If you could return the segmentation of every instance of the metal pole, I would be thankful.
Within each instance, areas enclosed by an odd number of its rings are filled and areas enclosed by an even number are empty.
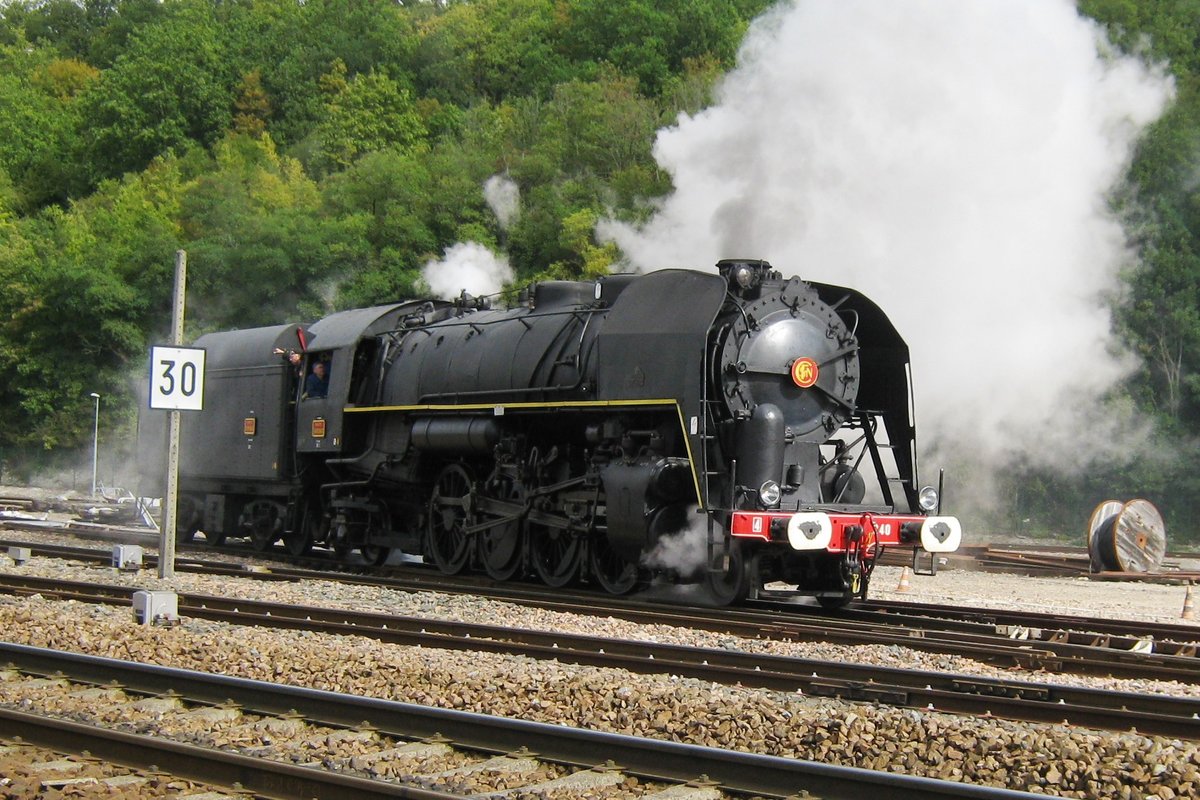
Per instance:
[[[94,399],[95,407],[93,443],[92,476],[91,496],[95,497],[97,490],[98,445],[98,426],[100,394],[93,392],[89,396]]]
[[[168,454],[168,469],[166,495],[164,499],[164,523],[160,533],[158,578],[173,578],[177,522],[179,441],[180,435],[180,410],[170,410]],[[175,281],[172,323],[172,345],[179,346],[183,345],[184,315],[184,303],[186,280],[186,251],[178,250],[175,256]]]

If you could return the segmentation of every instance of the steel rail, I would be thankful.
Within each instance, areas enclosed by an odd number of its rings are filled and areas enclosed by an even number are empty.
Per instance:
[[[1120,692],[905,669],[655,643],[373,613],[201,595],[179,595],[181,615],[237,624],[363,636],[399,645],[514,655],[651,674],[666,673],[722,683],[957,713],[990,716],[1041,723],[1060,723],[1107,730],[1136,730],[1144,733],[1200,739],[1200,699]],[[85,602],[130,603],[133,588],[0,575],[0,589],[33,591]]]
[[[1193,654],[1200,645],[1200,625],[1113,620],[1054,612],[1012,611],[1005,609],[972,608],[972,614],[980,624],[1018,628],[1042,628],[1051,637],[1063,634],[1086,639],[1100,634],[1112,636],[1115,642],[1131,645],[1147,636],[1154,637],[1156,648],[1174,645],[1180,654]],[[856,618],[869,618],[879,622],[897,616],[912,617],[928,617],[940,620],[956,620],[962,618],[962,610],[941,605],[914,601],[869,600],[863,606],[844,610]]]
[[[20,736],[24,741],[59,752],[83,753],[135,769],[161,771],[175,776],[226,787],[238,787],[236,791],[272,798],[321,798],[325,800],[356,800],[360,798],[409,798],[413,800],[460,800],[461,795],[374,780],[174,741],[167,739],[109,729],[68,720],[24,712],[0,706],[0,723],[7,736]]]
[[[157,693],[176,692],[193,701],[220,704],[232,702],[256,713],[281,714],[297,712],[312,722],[339,727],[358,727],[365,722],[382,734],[409,739],[448,738],[459,746],[491,753],[510,753],[519,745],[547,760],[579,767],[592,767],[605,758],[614,762],[623,770],[653,780],[682,783],[704,777],[730,792],[786,797],[806,792],[828,800],[856,800],[874,793],[898,800],[926,798],[972,798],[980,800],[1016,800],[1043,796],[1005,789],[727,750],[411,704],[98,657],[75,654],[0,642],[0,657],[21,671],[107,685],[114,681],[140,692]]]
[[[448,593],[481,593],[493,599],[588,615],[603,613],[638,622],[681,625],[736,635],[853,644],[876,643],[930,652],[956,654],[1003,666],[1111,677],[1153,678],[1192,682],[1200,665],[1200,653],[1195,641],[1171,642],[1189,632],[1187,626],[1101,620],[1105,629],[1094,634],[1051,625],[1055,616],[1086,629],[1089,618],[1058,615],[1032,615],[988,609],[965,610],[913,605],[917,610],[911,615],[903,614],[904,603],[873,601],[864,609],[847,609],[834,614],[796,603],[764,602],[744,609],[708,608],[609,596],[572,599],[545,587],[505,584],[411,570],[401,578],[279,567],[256,572],[219,562],[179,560],[176,571],[217,574],[263,580],[330,580],[407,591],[427,590]],[[78,548],[26,543],[35,552],[102,562],[110,561],[110,554]],[[1146,636],[1154,637],[1151,653],[1140,651]],[[975,621],[952,617],[973,614]],[[147,566],[157,563],[153,556],[147,556]],[[875,611],[876,606],[889,608],[887,613]],[[1096,652],[1107,654],[1108,658],[1096,658]]]

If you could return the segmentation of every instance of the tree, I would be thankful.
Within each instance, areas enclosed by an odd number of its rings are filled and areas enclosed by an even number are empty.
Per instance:
[[[82,182],[72,170],[78,112],[74,95],[95,80],[95,71],[79,62],[54,58],[50,53],[17,45],[0,49],[0,115],[0,167],[6,171],[16,193],[14,210],[33,211],[49,202],[64,201],[69,191],[81,187]]]
[[[128,50],[81,96],[84,151],[95,181],[142,169],[155,157],[191,142],[212,144],[230,127],[236,78],[230,71],[211,7],[202,4],[179,3],[166,16],[135,31]]]
[[[760,0],[738,3],[727,0],[664,0],[657,2],[642,0],[572,0],[568,5],[568,23],[564,35],[566,51],[575,59],[597,65],[607,62],[624,74],[636,77],[642,91],[649,95],[657,95],[672,76],[681,72],[686,59],[712,57],[725,67],[731,66],[748,20],[769,4]]]
[[[116,407],[133,407],[126,373],[144,356],[148,333],[168,315],[171,258],[180,241],[175,223],[179,171],[174,164],[161,163],[139,176],[104,183],[93,196],[64,210],[53,208],[17,227],[12,244],[0,250],[0,285],[6,307],[0,326],[0,367],[15,377],[6,393],[4,442],[26,448],[49,450],[78,443],[81,433],[76,402],[93,390],[117,399]]]
[[[452,5],[443,13],[429,19],[421,28],[420,46],[414,56],[420,90],[444,102],[467,105],[481,97],[491,102],[498,102],[513,96],[547,96],[555,84],[570,77],[572,68],[560,46],[562,23],[560,5],[552,0],[483,0],[479,2]]]
[[[201,311],[192,318],[200,327],[242,327],[313,318],[329,310],[322,290],[353,263],[354,249],[348,253],[334,226],[318,216],[320,197],[316,186],[296,160],[278,155],[270,136],[255,137],[231,134],[215,146],[211,167],[183,190],[180,221],[189,255],[189,283]]]
[[[256,69],[243,75],[237,93],[235,104],[236,114],[233,121],[233,131],[255,137],[265,133],[271,113],[270,101],[263,88],[260,71]]]
[[[387,148],[403,151],[412,149],[423,143],[426,133],[423,121],[417,112],[409,92],[383,72],[372,72],[355,76],[349,80],[344,79],[345,67],[338,62],[338,68],[325,83],[331,87],[324,120],[318,128],[324,163],[343,169],[364,153]]]

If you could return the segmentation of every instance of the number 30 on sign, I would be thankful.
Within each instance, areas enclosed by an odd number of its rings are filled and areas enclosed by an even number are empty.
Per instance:
[[[186,348],[155,346],[151,348],[150,394],[149,404],[152,409],[184,410],[202,410],[203,398],[205,349],[199,348]]]

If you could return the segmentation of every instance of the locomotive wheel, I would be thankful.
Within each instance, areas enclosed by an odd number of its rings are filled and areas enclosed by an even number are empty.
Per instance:
[[[522,564],[522,527],[520,519],[512,519],[484,530],[479,536],[480,559],[488,575],[498,581],[506,581],[512,579],[520,571]],[[519,484],[512,484],[499,493],[503,499],[523,504],[525,492]]]
[[[387,507],[380,498],[375,497],[375,509],[369,513],[365,534],[368,539],[375,534],[390,534],[391,530],[390,514]],[[358,548],[362,558],[373,566],[382,566],[391,555],[392,549],[381,545],[363,545]]]
[[[193,541],[195,535],[199,530],[202,520],[201,510],[197,499],[189,495],[181,495],[177,504],[176,531],[176,543],[189,543]]]
[[[580,537],[568,531],[530,522],[527,526],[527,538],[530,556],[535,572],[546,585],[557,588],[567,585],[577,577],[582,561],[583,549]]]
[[[284,545],[289,554],[296,557],[307,555],[311,549],[314,539],[314,532],[321,521],[321,511],[317,503],[308,501],[303,508],[298,526],[293,530],[284,532]]]
[[[282,530],[282,514],[278,504],[269,500],[259,499],[251,502],[244,508],[242,527],[244,532],[250,537],[253,548],[260,551],[265,551],[280,537]]]
[[[629,561],[613,549],[604,536],[598,536],[591,541],[589,565],[592,576],[605,590],[614,595],[621,595],[629,593],[637,586],[639,575],[638,565]]]
[[[715,602],[720,605],[731,605],[742,601],[748,596],[750,588],[751,560],[745,555],[742,542],[733,538],[730,543],[728,568],[723,572],[708,572],[706,585]]]
[[[428,550],[438,568],[445,574],[459,574],[467,565],[471,554],[470,539],[465,530],[470,515],[472,477],[462,465],[453,464],[446,467],[439,473],[430,502],[428,529]]]
[[[390,547],[367,545],[359,548],[360,553],[365,561],[374,566],[380,566],[384,564],[390,556],[392,551]]]

